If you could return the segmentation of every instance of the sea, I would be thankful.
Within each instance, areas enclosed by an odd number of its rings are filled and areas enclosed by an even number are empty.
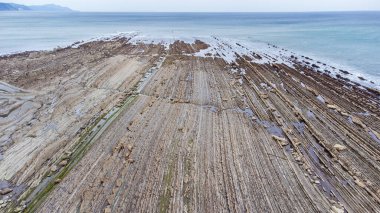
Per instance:
[[[368,80],[380,85],[380,12],[330,12],[286,13],[110,13],[78,12],[58,13],[17,11],[19,12],[0,12],[0,55],[32,50],[45,50],[52,49],[58,46],[66,46],[78,41],[84,41],[100,37],[104,37],[121,33],[134,32],[154,38],[173,39],[214,36],[236,39],[247,42],[269,43],[338,67],[345,70],[364,76]]]

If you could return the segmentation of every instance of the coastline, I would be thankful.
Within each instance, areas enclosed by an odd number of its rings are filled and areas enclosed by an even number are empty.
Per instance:
[[[312,59],[272,45],[259,50],[234,41],[215,37],[165,41],[161,39],[149,40],[136,36],[117,35],[108,39],[98,39],[48,51],[34,51],[0,57],[1,74],[0,94],[4,108],[1,113],[2,139],[7,139],[1,147],[0,178],[14,192],[4,208],[47,211],[51,209],[81,210],[108,209],[124,211],[136,208],[147,211],[155,209],[166,211],[192,211],[222,210],[228,206],[236,211],[253,209],[264,211],[268,209],[307,212],[334,210],[354,212],[379,210],[380,184],[379,180],[380,140],[378,129],[380,125],[380,91],[366,88],[346,79],[347,71],[337,69]],[[258,200],[264,194],[270,202]],[[340,77],[333,77],[340,72]]]
[[[210,43],[211,45],[217,45],[218,40],[223,41],[230,46],[234,45],[230,52],[234,51],[243,54],[252,54],[254,50],[266,55],[270,58],[275,59],[271,62],[285,63],[291,67],[295,62],[302,65],[331,76],[332,77],[350,81],[354,84],[358,86],[360,85],[366,88],[376,89],[380,91],[380,77],[372,75],[351,67],[343,65],[327,59],[315,56],[311,57],[312,54],[303,54],[299,52],[281,47],[277,45],[265,42],[254,42],[236,39],[212,36],[199,36],[189,37],[183,36],[171,37],[171,36],[164,38],[153,35],[143,34],[137,31],[131,32],[123,32],[113,33],[96,37],[73,42],[66,42],[66,45],[48,47],[41,49],[22,50],[9,53],[0,53],[0,58],[32,52],[51,51],[55,51],[56,49],[75,48],[83,44],[98,41],[105,41],[112,40],[116,38],[131,38],[131,42],[135,44],[138,42],[156,44],[162,44],[166,49],[177,40],[181,40],[188,43],[192,43],[197,40],[201,40]],[[262,61],[257,63],[270,63],[269,59]],[[196,54],[196,56],[204,57],[205,55]],[[224,58],[225,60],[229,61],[233,59]],[[237,46],[236,44],[240,44],[242,46]],[[224,52],[219,49],[218,51]]]

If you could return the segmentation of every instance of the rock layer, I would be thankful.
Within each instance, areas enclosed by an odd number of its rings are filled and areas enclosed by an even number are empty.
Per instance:
[[[25,186],[21,192],[3,208],[9,210],[20,208],[27,212],[130,212],[310,212],[380,212],[380,145],[378,135],[380,123],[380,102],[376,93],[341,79],[317,72],[316,67],[304,65],[290,58],[291,64],[281,63],[266,55],[233,53],[233,62],[224,59],[222,53],[213,52],[203,56],[198,53],[213,47],[199,40],[191,44],[180,41],[175,42],[167,49],[161,44],[131,44],[127,38],[86,43],[76,48],[68,48],[47,52],[33,52],[0,58],[1,78],[8,85],[1,103],[4,107],[0,123],[3,129],[1,145],[4,158],[0,162],[0,179],[9,180],[13,184],[7,187]],[[10,117],[13,107],[23,116]],[[267,63],[258,63],[254,60],[268,58]]]

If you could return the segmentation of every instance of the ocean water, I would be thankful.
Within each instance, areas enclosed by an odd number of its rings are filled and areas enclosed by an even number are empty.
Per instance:
[[[380,82],[380,12],[337,12],[315,13],[83,13],[79,12],[69,13],[12,12],[0,12],[0,54],[6,54],[28,50],[50,49],[55,47],[68,45],[74,42],[124,32],[135,32],[152,37],[161,38],[184,38],[214,36],[238,39],[247,42],[266,42],[335,65],[351,72],[360,73],[369,80]]]

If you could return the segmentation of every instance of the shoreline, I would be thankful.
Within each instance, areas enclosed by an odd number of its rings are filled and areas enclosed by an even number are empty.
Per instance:
[[[213,39],[219,39],[231,44],[243,44],[244,48],[248,48],[251,50],[258,50],[265,54],[269,54],[269,57],[279,60],[286,58],[281,62],[285,62],[289,65],[296,63],[300,63],[304,66],[313,66],[312,69],[329,75],[334,78],[347,79],[358,86],[358,83],[365,88],[374,89],[380,91],[380,76],[375,76],[359,70],[355,70],[350,67],[336,63],[327,59],[322,59],[318,57],[310,57],[310,55],[298,53],[294,51],[277,46],[277,45],[262,41],[257,41],[253,42],[242,40],[233,39],[220,37],[208,36],[183,37],[175,38],[155,38],[152,34],[151,36],[142,34],[136,31],[137,32],[126,32],[112,33],[110,34],[72,42],[66,42],[67,44],[63,46],[48,47],[45,49],[40,49],[23,51],[21,50],[16,52],[0,54],[0,58],[8,57],[14,55],[20,55],[35,52],[51,52],[59,49],[72,48],[76,48],[80,45],[92,42],[101,41],[107,41],[119,38],[132,38],[133,42],[132,43],[140,42],[145,43],[160,44],[164,45],[166,49],[177,40],[181,40],[186,42],[191,43],[197,40],[214,43]],[[238,52],[242,50],[241,49],[230,50]],[[247,53],[244,49],[241,53],[243,54]],[[298,61],[294,61],[294,59],[298,59]],[[197,56],[203,56],[198,54]]]
[[[295,56],[292,52],[271,46],[275,53],[215,37],[204,40],[162,42],[158,39],[153,42],[134,36],[125,36],[74,44],[64,48],[47,51],[28,52],[0,57],[0,77],[5,83],[0,83],[0,103],[3,108],[0,112],[0,182],[1,198],[7,211],[22,210],[26,212],[55,210],[68,211],[110,210],[123,212],[137,209],[141,211],[203,211],[232,209],[237,211],[264,210],[303,212],[333,211],[342,212],[378,211],[380,200],[380,131],[380,92],[357,85],[342,78],[335,78],[320,70],[323,64],[306,57]],[[264,193],[268,200],[261,200]]]

